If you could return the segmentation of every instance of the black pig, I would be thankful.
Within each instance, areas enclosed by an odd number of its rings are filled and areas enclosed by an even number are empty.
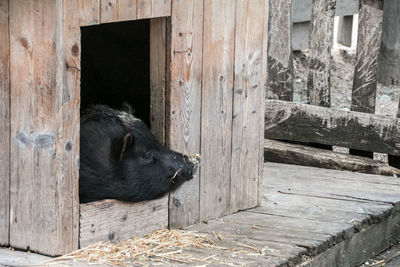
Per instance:
[[[79,197],[81,203],[105,199],[115,199],[132,202],[155,199],[176,188],[186,181],[190,180],[197,169],[199,157],[194,155],[190,157],[170,150],[162,146],[149,130],[143,121],[133,116],[129,107],[124,110],[116,110],[106,106],[98,105],[89,109],[81,120]]]

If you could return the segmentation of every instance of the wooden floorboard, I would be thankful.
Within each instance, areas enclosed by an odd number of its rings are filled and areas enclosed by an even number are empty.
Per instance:
[[[386,249],[394,242],[398,242],[400,237],[400,179],[391,177],[292,165],[272,163],[264,163],[263,196],[261,206],[229,215],[219,219],[206,222],[186,228],[186,230],[209,233],[218,246],[226,248],[221,250],[190,248],[190,253],[197,258],[211,260],[211,265],[197,263],[187,264],[172,262],[167,266],[248,266],[355,266]]]

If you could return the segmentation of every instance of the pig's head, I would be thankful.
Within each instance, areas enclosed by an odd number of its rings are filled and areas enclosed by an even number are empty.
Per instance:
[[[111,198],[134,202],[153,199],[161,196],[175,189],[183,183],[193,178],[199,164],[199,155],[188,156],[165,148],[148,129],[144,122],[132,115],[129,111],[119,111],[103,106],[96,106],[90,110],[89,115],[85,116],[81,124],[81,159],[80,182],[80,193],[81,203],[100,199]]]

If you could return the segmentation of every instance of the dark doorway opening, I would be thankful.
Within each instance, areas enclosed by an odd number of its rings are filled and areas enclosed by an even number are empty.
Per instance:
[[[124,102],[131,104],[137,117],[143,120],[150,128],[150,20],[137,20],[135,21],[113,23],[84,27],[81,28],[81,109],[82,111],[91,105],[98,104],[105,104],[115,108],[120,108]]]

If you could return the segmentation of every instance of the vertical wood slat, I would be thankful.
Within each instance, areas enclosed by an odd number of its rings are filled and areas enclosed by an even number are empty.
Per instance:
[[[385,87],[381,90],[391,90],[394,92],[400,92],[400,2],[397,0],[385,0],[383,9],[382,40],[380,50],[377,80],[379,85]],[[390,165],[400,169],[400,157],[398,156],[389,155],[388,157]],[[400,101],[396,113],[398,118],[400,118]]]
[[[269,34],[268,36],[269,28],[269,19],[270,1],[265,1],[264,12],[264,17],[263,50],[263,56],[262,60],[263,64],[262,69],[262,73],[263,89],[261,98],[262,100],[262,105],[259,107],[263,109],[263,112],[260,112],[260,119],[259,124],[263,126],[260,128],[259,136],[260,148],[264,146],[264,140],[265,118],[265,102],[267,86],[268,76],[267,66],[268,62],[268,52]],[[259,173],[258,196],[258,203],[261,204],[263,192],[262,191],[263,175],[264,175],[263,171],[264,161],[264,152],[261,148],[259,152],[260,153],[259,158]]]
[[[235,55],[233,109],[232,146],[230,213],[249,208],[254,207],[258,204],[259,166],[259,150],[262,149],[258,141],[260,132],[260,116],[264,116],[263,104],[264,100],[263,97],[264,83],[262,79],[266,75],[263,75],[263,43],[265,0],[236,0]]]
[[[377,82],[377,71],[378,61],[377,63],[381,41],[383,14],[383,0],[360,0],[359,20],[359,24],[357,50],[357,58],[354,75],[352,94],[352,101],[351,110],[368,113],[374,113],[375,109]]]
[[[101,23],[131,20],[149,18],[162,17],[171,16],[171,0],[101,0]]]
[[[10,172],[10,107],[9,103],[10,99],[10,79],[9,75],[10,64],[9,30],[9,12],[8,1],[0,1],[0,194],[1,198],[0,203],[0,245],[7,246],[9,243],[9,194]]]
[[[235,3],[230,0],[204,0],[203,63],[202,115],[201,136],[201,152],[202,156],[200,190],[200,219],[205,220],[212,218],[216,218],[229,213],[230,196],[231,159],[232,155],[231,148],[232,114],[233,84],[234,54],[235,10]]]
[[[55,108],[56,97],[55,86],[56,55],[54,48],[57,44],[55,39],[57,18],[55,1],[20,1],[10,1],[10,36],[11,50],[10,63],[12,67],[10,75],[11,79],[11,165],[10,201],[10,244],[14,247],[53,254],[58,232],[63,229],[57,229],[56,216],[57,204],[54,195],[56,183],[52,182],[55,168],[55,153],[56,131],[55,122],[54,115],[58,113]]]
[[[167,43],[166,34],[167,19],[165,18],[150,19],[150,113],[151,131],[161,143],[165,144],[165,109],[166,101],[165,103],[166,63],[166,47]]]
[[[80,96],[81,36],[80,27],[100,23],[100,11],[99,2],[95,0],[62,0],[63,8],[61,15],[62,17],[62,24],[60,27],[60,42],[62,42],[62,46],[58,52],[58,62],[64,62],[58,72],[58,95],[60,95],[58,102],[58,106],[60,110],[60,117],[57,121],[57,125],[59,140],[57,143],[57,151],[63,151],[57,155],[59,164],[57,177],[63,182],[59,186],[65,196],[63,202],[59,202],[60,207],[58,217],[67,224],[72,223],[72,230],[65,233],[65,237],[61,236],[61,242],[66,246],[58,250],[63,252],[78,248],[79,244],[79,176],[80,112]],[[82,13],[82,8],[88,11]]]
[[[170,57],[171,63],[169,70],[171,79],[168,90],[169,94],[167,98],[169,108],[167,112],[168,121],[167,142],[171,149],[184,153],[189,153],[193,154],[200,153],[200,132],[202,79],[203,7],[203,1],[193,0],[187,0],[185,1],[172,1],[172,7],[173,13],[171,17],[171,25],[170,32],[171,40],[170,49],[167,57]],[[184,184],[170,195],[169,212],[169,223],[171,227],[179,227],[199,222],[199,197],[199,173],[192,180]],[[202,165],[206,164],[202,161]]]
[[[331,50],[333,34],[333,30],[336,0],[313,0],[310,28],[309,43],[310,56],[309,61],[309,69],[307,85],[310,104],[319,106],[330,107],[330,80],[331,58]]]
[[[289,101],[293,101],[293,56],[291,44],[291,0],[270,0],[269,15],[268,60],[267,58],[268,76],[268,82],[267,99],[276,99]]]

